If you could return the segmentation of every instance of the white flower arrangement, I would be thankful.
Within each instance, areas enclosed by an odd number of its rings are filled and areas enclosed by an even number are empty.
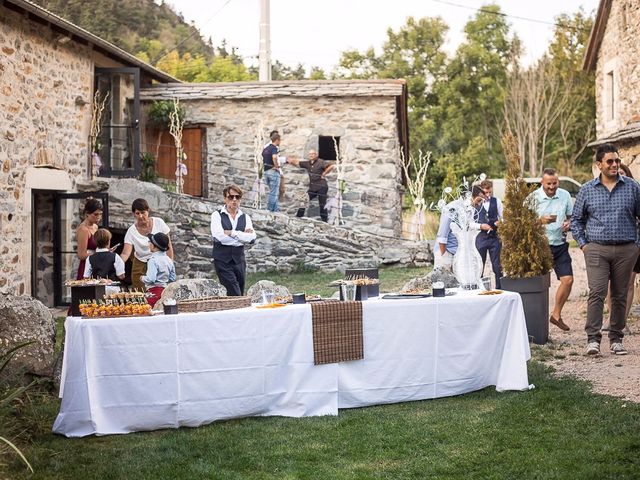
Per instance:
[[[432,210],[436,210],[443,214],[448,216],[451,220],[452,227],[455,226],[463,231],[467,231],[471,229],[473,224],[477,224],[478,220],[478,211],[473,207],[472,198],[471,187],[475,182],[483,180],[487,176],[481,173],[471,184],[464,176],[462,183],[455,190],[450,187],[445,187],[441,197],[435,205],[432,201],[430,208]]]

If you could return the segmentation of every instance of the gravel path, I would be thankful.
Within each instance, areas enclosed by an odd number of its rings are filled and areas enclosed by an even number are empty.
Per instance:
[[[616,396],[635,402],[640,402],[640,306],[636,302],[640,301],[638,288],[628,322],[632,334],[625,336],[623,343],[629,352],[627,356],[611,355],[608,350],[609,342],[605,332],[601,345],[602,355],[594,357],[585,355],[586,343],[586,335],[584,328],[586,317],[588,287],[583,254],[578,248],[570,249],[573,262],[574,282],[571,294],[563,310],[563,320],[572,328],[568,333],[550,324],[550,342],[541,348],[534,348],[534,357],[553,367],[559,376],[570,375],[591,382],[595,392]],[[558,283],[552,271],[552,282],[550,294],[550,308],[552,308]]]

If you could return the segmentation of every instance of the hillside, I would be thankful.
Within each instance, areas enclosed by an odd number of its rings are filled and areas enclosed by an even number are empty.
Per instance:
[[[181,15],[174,12],[170,6],[164,3],[159,5],[150,0],[33,0],[38,4],[50,11],[131,53],[135,54],[146,53],[150,62],[155,64],[158,56],[167,51],[172,50],[179,44],[178,50],[181,55],[187,52],[194,56],[201,56],[208,60],[212,60],[214,56],[213,46],[202,38],[196,27],[186,23]],[[189,36],[192,36],[182,44],[181,42]]]

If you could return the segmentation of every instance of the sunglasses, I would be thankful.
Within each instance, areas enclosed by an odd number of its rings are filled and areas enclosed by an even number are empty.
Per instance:
[[[227,194],[227,198],[231,200],[240,200],[242,196],[240,195],[229,194],[228,196]]]
[[[601,163],[606,163],[607,165],[611,165],[614,163],[619,164],[621,163],[621,159],[617,158],[619,159],[608,159],[605,161],[601,161]]]

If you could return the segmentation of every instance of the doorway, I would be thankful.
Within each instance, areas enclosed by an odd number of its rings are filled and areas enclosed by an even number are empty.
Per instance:
[[[54,307],[54,229],[53,225],[54,214],[55,192],[46,190],[32,190],[32,231],[31,288],[32,296],[40,301],[47,307]]]
[[[70,303],[70,288],[64,285],[67,280],[76,278],[79,262],[76,252],[75,232],[81,221],[85,201],[89,196],[101,200],[103,207],[103,218],[101,227],[108,225],[108,194],[104,192],[65,193],[49,190],[34,190],[32,192],[32,222],[31,289],[33,297],[39,300],[48,307],[64,306]]]

